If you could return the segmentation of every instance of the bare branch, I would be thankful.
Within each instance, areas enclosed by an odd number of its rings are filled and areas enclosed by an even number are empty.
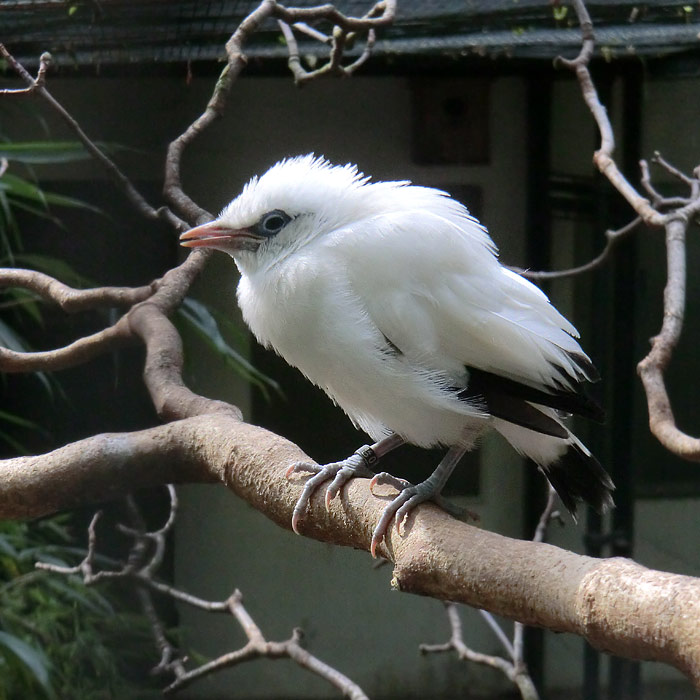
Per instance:
[[[288,47],[289,56],[288,65],[294,77],[296,84],[301,84],[326,75],[346,76],[351,74],[367,61],[371,54],[376,38],[374,25],[367,28],[367,39],[363,50],[359,57],[347,66],[342,66],[342,60],[345,48],[348,42],[354,39],[356,32],[351,32],[341,24],[336,23],[330,37],[314,30],[312,35],[306,24],[302,22],[297,22],[292,26],[324,43],[331,42],[331,50],[329,60],[317,69],[308,72],[302,67],[298,45],[290,24],[282,19],[277,19]],[[361,19],[376,22],[382,20],[379,24],[383,24],[387,11],[392,19],[396,7],[389,7],[389,3],[379,2]],[[286,10],[278,5],[275,14],[278,18],[286,12],[293,12],[297,10]],[[320,12],[323,8],[313,8]]]
[[[379,2],[362,18],[347,17],[330,4],[307,8],[287,8],[275,3],[275,16],[289,24],[293,24],[297,22],[306,22],[323,19],[327,20],[346,32],[367,30],[391,24],[395,18],[396,10],[396,0],[384,0],[383,2]]]
[[[677,428],[664,381],[664,373],[680,337],[683,323],[686,288],[686,262],[685,237],[688,224],[700,211],[700,183],[697,170],[691,179],[666,161],[656,152],[653,160],[671,175],[686,184],[691,189],[691,198],[663,198],[652,185],[647,162],[641,161],[642,183],[656,207],[671,207],[671,211],[662,215],[645,199],[640,196],[619,171],[612,157],[614,142],[612,128],[605,109],[600,102],[588,69],[594,46],[593,24],[582,0],[573,0],[581,28],[583,43],[582,50],[576,59],[570,61],[560,58],[556,62],[575,71],[584,99],[595,120],[601,135],[601,146],[594,156],[594,163],[630,204],[646,224],[665,227],[667,255],[667,282],[664,294],[664,317],[660,334],[653,339],[651,352],[637,366],[647,396],[650,430],[663,445],[676,455],[692,461],[700,461],[700,439],[691,437]]]
[[[452,602],[445,605],[451,629],[451,636],[449,642],[438,645],[420,645],[421,652],[443,652],[456,651],[460,659],[492,667],[500,671],[518,687],[523,700],[539,700],[539,695],[533,683],[524,660],[524,635],[525,625],[516,621],[514,625],[514,640],[510,640],[494,616],[486,610],[478,609],[479,613],[501,644],[510,660],[495,655],[483,654],[472,649],[464,642],[461,622],[457,605]],[[543,542],[547,528],[552,519],[559,517],[559,513],[555,509],[557,494],[553,487],[548,483],[548,499],[535,531],[533,542]]]
[[[306,35],[322,43],[330,44],[332,42],[332,38],[303,22],[296,22],[293,26],[293,28]],[[287,26],[290,26],[280,20],[280,23]]]
[[[667,161],[662,157],[659,151],[655,151],[652,160],[674,177],[688,186],[691,191],[691,198],[697,196],[698,192],[698,179],[689,177]]]
[[[249,37],[273,12],[276,6],[275,0],[263,0],[256,10],[246,17],[226,44],[227,63],[220,75],[210,99],[204,111],[183,133],[169,144],[165,164],[164,195],[178,213],[192,223],[202,223],[213,218],[212,214],[195,203],[183,190],[180,171],[182,157],[185,150],[195,139],[217,119],[223,115],[226,101],[232,85],[247,62],[247,58],[243,52],[243,45]]]
[[[183,190],[180,171],[184,150],[205,130],[224,113],[225,104],[232,85],[248,61],[242,47],[252,33],[268,18],[275,17],[287,25],[281,28],[290,48],[289,65],[298,83],[311,78],[301,66],[298,49],[289,24],[325,43],[329,40],[325,35],[309,28],[307,22],[319,20],[328,20],[334,24],[331,59],[328,64],[313,73],[313,77],[327,73],[342,73],[351,72],[365,62],[374,40],[373,28],[391,23],[395,17],[396,0],[386,0],[378,3],[362,18],[347,17],[330,4],[307,8],[286,8],[275,0],[262,0],[259,6],[244,19],[226,44],[227,62],[219,77],[212,95],[203,113],[178,137],[169,145],[165,167],[164,195],[180,215],[192,223],[201,223],[211,219],[212,215],[193,201]],[[364,30],[372,33],[368,37],[368,45],[359,58],[350,66],[342,68],[340,61],[348,32]]]
[[[650,430],[665,447],[675,454],[688,460],[700,461],[700,439],[691,437],[677,428],[664,380],[664,372],[667,368],[680,337],[684,318],[686,287],[686,249],[685,240],[687,221],[679,218],[670,220],[666,227],[667,269],[667,281],[664,293],[664,317],[660,333],[652,339],[652,347],[650,353],[639,363],[637,368],[646,392],[648,405]]]
[[[621,558],[599,560],[570,553],[547,544],[514,540],[459,522],[431,504],[423,504],[410,516],[405,537],[392,529],[378,553],[394,562],[393,586],[398,590],[471,605],[528,624],[579,634],[597,647],[622,656],[659,660],[676,666],[700,685],[700,583],[698,579],[650,570]],[[0,465],[5,476],[0,487],[0,518],[35,517],[158,483],[219,481],[287,530],[304,480],[289,481],[284,475],[291,463],[310,460],[299,448],[276,435],[216,412],[134,433],[95,436],[44,455],[6,460]],[[326,510],[322,492],[311,498],[308,514],[301,523],[303,534],[322,541],[369,551],[373,529],[384,507],[384,501],[372,496],[367,479],[354,479]]]
[[[0,347],[0,370],[7,373],[24,373],[38,371],[53,371],[76,366],[84,363],[104,353],[125,345],[132,341],[126,317],[122,317],[117,323],[96,333],[82,337],[64,347],[46,351],[22,352]]]
[[[487,624],[501,644],[508,655],[511,659],[515,659],[515,650],[513,645],[501,627],[497,622],[492,614],[485,610],[479,608],[478,612]]]
[[[33,93],[39,88],[44,87],[46,73],[52,62],[52,57],[50,53],[46,52],[41,54],[39,61],[39,66],[36,78],[25,88],[10,88],[0,89],[0,95],[28,95]],[[9,61],[8,55],[5,49],[0,44],[0,53]]]
[[[368,699],[358,686],[341,673],[311,654],[300,645],[303,634],[299,628],[294,630],[291,638],[284,642],[268,642],[244,606],[241,593],[237,590],[224,601],[208,601],[159,581],[155,577],[162,562],[166,536],[176,518],[177,500],[173,487],[168,485],[171,501],[170,513],[164,526],[154,531],[148,531],[140,511],[131,497],[126,500],[132,525],[119,527],[121,532],[132,537],[133,542],[126,564],[119,569],[95,571],[94,567],[97,554],[96,526],[100,513],[95,514],[90,525],[87,553],[80,565],[71,567],[39,562],[36,567],[59,574],[81,574],[86,585],[94,585],[105,579],[120,580],[137,586],[139,600],[150,623],[161,658],[153,673],[172,672],[176,679],[163,691],[167,694],[181,690],[202,677],[242,662],[260,658],[278,659],[289,658],[305,669],[323,678],[343,692],[344,696],[360,700]],[[206,664],[188,671],[176,648],[168,640],[151,598],[152,591],[208,612],[230,614],[238,621],[248,640],[241,649],[225,654]]]
[[[0,347],[0,370],[10,373],[57,370],[79,365],[116,348],[135,342],[140,338],[147,344],[147,357],[159,359],[160,365],[151,364],[152,371],[146,373],[146,382],[154,371],[165,381],[163,386],[152,386],[154,399],[168,417],[183,417],[182,410],[189,411],[186,416],[208,412],[216,403],[197,396],[185,388],[181,378],[182,356],[181,340],[167,318],[182,302],[189,288],[209,257],[207,252],[195,251],[179,266],[170,270],[150,286],[128,291],[121,288],[96,288],[92,290],[74,290],[45,275],[20,270],[13,276],[13,270],[8,270],[8,279],[44,294],[51,298],[80,306],[89,302],[95,307],[103,294],[106,305],[116,301],[125,301],[131,295],[136,298],[156,287],[156,291],[134,306],[113,325],[91,335],[80,338],[64,347],[52,350],[33,352],[20,352]],[[153,320],[153,327],[159,329],[161,335],[153,333],[144,322],[147,317]],[[172,412],[166,407],[175,402]]]
[[[180,657],[177,648],[172,645],[168,639],[163,624],[157,614],[150,591],[142,587],[138,587],[136,591],[143,611],[150,624],[156,645],[162,655],[159,662],[151,671],[152,675],[163,675],[171,672],[176,678],[180,678],[187,673],[183,661]]]
[[[480,653],[470,648],[464,641],[462,631],[462,626],[457,605],[453,603],[446,603],[446,610],[451,629],[451,637],[447,643],[439,645],[421,645],[419,650],[423,653],[440,652],[454,650],[460,659],[492,667],[500,671],[517,686],[524,700],[539,700],[539,695],[524,665],[508,661],[498,656]],[[487,612],[484,617],[502,642],[513,652],[509,641],[495,621]]]
[[[111,178],[120,188],[135,208],[145,217],[153,220],[162,218],[161,214],[149,204],[133,185],[129,179],[118,167],[86,134],[78,123],[70,114],[53,96],[44,85],[44,76],[50,60],[50,54],[41,54],[45,64],[44,71],[40,69],[36,81],[10,53],[3,44],[0,44],[0,54],[27,84],[30,92],[43,98],[76,135],[96,162],[98,162]]]
[[[160,280],[156,280],[150,284],[140,287],[102,287],[90,289],[79,290],[64,284],[50,276],[37,271],[15,268],[0,268],[0,288],[20,287],[34,292],[44,299],[56,303],[60,308],[69,313],[102,307],[114,307],[131,306],[150,297],[157,289]]]
[[[665,197],[656,190],[652,183],[648,164],[646,160],[642,159],[640,163],[641,176],[640,181],[643,187],[651,199],[652,205],[657,209],[673,207],[676,208],[685,206],[692,202],[692,198],[678,197]],[[680,175],[684,177],[679,171],[675,171]]]
[[[639,216],[649,225],[662,226],[665,219],[650,204],[648,200],[642,197],[621,173],[612,157],[614,146],[614,137],[612,127],[606,109],[601,103],[589,72],[588,66],[594,50],[594,41],[593,26],[583,0],[573,0],[573,4],[578,17],[582,35],[582,48],[577,58],[570,60],[559,57],[555,60],[555,65],[568,68],[575,73],[580,84],[583,97],[598,127],[601,139],[600,149],[595,152],[593,160],[595,165],[628,202]]]
[[[538,522],[532,541],[537,542],[544,542],[548,527],[552,520],[559,517],[559,513],[555,508],[557,501],[557,495],[555,490],[551,484],[547,483],[548,493],[547,502]]]
[[[530,280],[537,280],[560,279],[585,274],[603,266],[611,256],[614,249],[620,241],[635,230],[642,222],[641,216],[636,218],[618,230],[608,230],[605,232],[606,244],[600,254],[586,263],[578,266],[562,270],[548,271],[533,271],[515,267],[510,268]]]

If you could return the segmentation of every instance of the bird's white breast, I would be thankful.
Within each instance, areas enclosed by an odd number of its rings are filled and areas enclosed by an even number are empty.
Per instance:
[[[443,390],[451,378],[437,371],[411,363],[406,357],[392,352],[387,340],[370,317],[361,296],[353,286],[347,271],[345,253],[327,239],[279,262],[270,268],[243,275],[238,288],[238,299],[245,320],[259,341],[277,352],[290,364],[299,369],[343,408],[357,425],[376,440],[393,430],[418,445],[454,444],[472,438],[463,431],[469,419],[476,419],[475,432],[481,431],[484,419],[480,412],[446,395]]]

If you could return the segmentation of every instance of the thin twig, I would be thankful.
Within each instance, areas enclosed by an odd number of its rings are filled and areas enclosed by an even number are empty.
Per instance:
[[[372,22],[368,25],[359,25],[353,30],[348,18],[341,15],[346,21],[334,21],[334,27],[331,36],[315,32],[314,38],[324,43],[331,43],[331,49],[328,61],[316,69],[308,71],[302,67],[299,49],[292,27],[310,35],[304,22],[292,23],[288,18],[296,13],[298,9],[288,9],[278,5],[274,14],[278,17],[278,22],[288,48],[288,65],[294,77],[295,83],[300,85],[306,82],[328,75],[346,76],[351,74],[366,62],[370,56],[376,40],[375,27],[384,24],[394,18],[395,2],[379,2],[357,22]],[[346,45],[353,40],[358,29],[364,29],[368,32],[365,45],[359,57],[344,67],[342,61]]]
[[[322,43],[329,44],[332,42],[331,36],[323,33],[303,22],[295,22],[293,28],[306,35]]]
[[[45,52],[41,54],[39,61],[39,66],[36,78],[25,88],[10,88],[0,89],[0,95],[29,95],[33,93],[38,89],[44,86],[45,83],[46,73],[52,62],[52,57],[50,53]],[[0,51],[7,59],[8,55],[0,49]]]
[[[614,230],[605,231],[606,243],[602,251],[593,259],[579,266],[561,270],[547,271],[533,271],[515,267],[510,268],[530,280],[538,280],[561,279],[587,273],[603,266],[611,256],[614,249],[620,241],[635,230],[642,222],[641,216],[636,218],[621,228]]]
[[[453,603],[444,603],[451,630],[451,635],[448,643],[436,645],[420,645],[420,652],[425,653],[433,653],[454,650],[460,659],[492,667],[500,671],[517,686],[523,700],[539,700],[539,695],[523,663],[512,662],[498,656],[480,653],[473,650],[464,642],[461,622],[457,605]],[[505,637],[494,619],[495,624],[503,637]]]
[[[162,217],[158,211],[150,205],[134,186],[130,180],[108,156],[91,140],[79,124],[72,116],[53,96],[43,84],[46,70],[40,72],[35,80],[6,48],[3,44],[0,44],[0,54],[25,82],[32,93],[42,97],[76,135],[96,162],[98,162],[123,192],[137,210],[148,219],[156,220]],[[42,54],[43,58],[48,54]]]
[[[360,687],[343,674],[311,654],[301,646],[302,630],[294,629],[291,638],[283,642],[269,642],[244,606],[241,592],[236,590],[224,601],[207,601],[154,578],[162,561],[162,552],[167,534],[174,526],[177,510],[177,498],[173,487],[169,485],[170,507],[169,514],[164,525],[153,531],[147,531],[143,517],[132,497],[126,500],[131,526],[119,528],[121,532],[132,537],[133,541],[126,563],[120,569],[96,571],[97,542],[96,527],[101,513],[95,513],[88,530],[88,547],[84,559],[77,566],[69,567],[40,562],[36,564],[37,568],[65,575],[81,574],[86,585],[93,585],[107,579],[124,581],[136,585],[141,606],[150,623],[155,642],[160,654],[160,660],[153,670],[154,674],[172,673],[175,678],[163,692],[168,694],[181,690],[203,677],[237,664],[259,658],[277,659],[289,658],[300,666],[324,679],[342,692],[347,697],[357,700],[368,700]],[[237,620],[248,640],[242,648],[222,655],[210,662],[188,671],[185,666],[186,660],[168,639],[151,597],[151,590],[207,612],[229,614]]]
[[[600,147],[594,154],[594,163],[599,170],[622,195],[648,225],[662,226],[664,222],[663,216],[652,207],[647,199],[643,198],[621,173],[612,157],[615,144],[612,126],[605,108],[600,101],[589,71],[588,66],[593,55],[595,44],[592,22],[583,0],[573,0],[573,4],[578,17],[582,36],[582,47],[578,56],[571,60],[559,56],[555,61],[555,65],[565,67],[573,71],[578,79],[583,97],[598,127],[601,139]]]
[[[653,205],[639,194],[621,174],[612,157],[614,145],[612,127],[606,112],[599,99],[588,69],[594,46],[593,26],[583,0],[573,0],[582,35],[582,50],[575,60],[558,59],[557,63],[574,71],[579,81],[583,97],[595,120],[601,136],[601,146],[594,156],[594,163],[646,223],[664,228],[666,235],[667,267],[667,281],[664,293],[664,316],[660,333],[652,341],[651,351],[637,366],[644,387],[648,404],[650,430],[669,451],[689,461],[700,461],[700,440],[679,430],[676,424],[665,383],[664,374],[680,337],[683,324],[686,289],[686,245],[685,240],[688,224],[700,213],[700,169],[696,168],[691,178],[667,162],[657,151],[654,155],[654,162],[690,188],[691,198],[664,198],[652,185],[647,162],[641,160],[642,184],[652,199]],[[663,214],[656,209],[663,206],[671,209]]]
[[[693,190],[697,194],[698,181],[697,178],[691,178],[663,158],[659,151],[655,151],[652,160],[674,177],[688,186],[691,190],[691,197],[693,197]]]
[[[512,643],[492,614],[480,608],[478,611],[504,649],[509,659],[505,659],[499,656],[480,653],[470,648],[464,641],[458,607],[455,603],[444,603],[451,630],[450,639],[446,643],[435,645],[420,645],[420,652],[427,653],[456,651],[460,659],[489,666],[498,669],[517,686],[523,700],[538,700],[539,695],[533,683],[524,660],[524,635],[525,625],[519,622],[514,622]],[[557,495],[553,487],[547,483],[548,490],[547,502],[538,522],[533,538],[533,542],[543,542],[547,528],[552,520],[559,517],[559,513],[555,508]]]
[[[513,645],[505,633],[492,614],[485,610],[479,609],[478,611],[482,617],[499,641],[510,658],[514,660],[515,658],[515,650]]]

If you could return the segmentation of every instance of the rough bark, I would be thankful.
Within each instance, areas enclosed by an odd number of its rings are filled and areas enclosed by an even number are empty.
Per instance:
[[[394,563],[393,585],[401,591],[469,604],[530,624],[582,635],[596,648],[622,656],[666,662],[682,670],[700,689],[700,579],[650,570],[622,558],[600,560],[568,552],[547,544],[514,540],[455,520],[433,505],[424,504],[411,517],[404,537],[392,529],[379,554]],[[107,499],[141,486],[167,482],[221,482],[282,527],[290,528],[292,512],[304,480],[284,478],[288,464],[307,457],[297,446],[280,437],[222,412],[189,418],[140,432],[94,436],[44,455],[6,460],[2,466],[5,476],[0,489],[0,518],[36,517],[91,500]],[[370,493],[368,479],[354,479],[325,510],[322,490],[316,494],[301,527],[303,534],[318,540],[369,551],[373,528],[386,503]]]

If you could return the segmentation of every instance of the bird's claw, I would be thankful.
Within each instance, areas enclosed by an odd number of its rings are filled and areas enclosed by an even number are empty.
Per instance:
[[[325,505],[328,510],[332,501],[338,494],[344,484],[354,477],[359,476],[366,477],[374,474],[366,466],[363,458],[356,453],[346,459],[325,465],[319,465],[307,462],[297,462],[289,466],[284,475],[288,478],[295,473],[304,472],[314,474],[305,484],[302,492],[295,505],[292,517],[292,528],[294,532],[299,533],[298,526],[311,498],[318,487],[326,481],[331,480],[327,488],[325,498]]]
[[[391,521],[395,518],[395,525],[398,535],[403,536],[405,529],[405,523],[410,513],[417,505],[432,498],[432,494],[421,489],[401,479],[392,476],[391,479],[380,479],[377,483],[390,483],[400,489],[400,493],[386,506],[373,532],[370,550],[372,556],[376,558],[376,549],[384,539],[389,529]],[[403,486],[396,486],[403,481]]]
[[[379,485],[388,484],[397,489],[399,493],[385,508],[373,532],[370,549],[372,556],[376,558],[376,549],[388,533],[391,521],[395,518],[395,527],[398,534],[403,536],[407,519],[413,509],[421,503],[431,500],[442,509],[459,520],[478,519],[475,514],[449,501],[435,491],[433,487],[425,482],[416,485],[387,473],[383,472],[374,476],[370,483],[370,488],[374,494],[373,488]]]
[[[370,490],[373,495],[375,495],[374,490],[377,486],[384,485],[388,485],[392,486],[399,491],[403,491],[413,485],[406,480],[394,476],[386,472],[377,473],[377,474],[370,480]]]
[[[431,500],[451,515],[459,519],[476,518],[473,514],[445,499],[427,481],[416,485],[385,472],[374,474],[370,470],[361,454],[355,453],[346,459],[325,465],[319,465],[308,462],[296,462],[288,467],[285,474],[288,479],[295,473],[308,473],[312,475],[305,483],[302,492],[295,505],[292,517],[292,529],[299,534],[299,525],[313,495],[319,486],[329,480],[324,501],[327,510],[344,485],[353,477],[371,477],[370,489],[374,496],[376,486],[388,485],[400,492],[386,507],[373,531],[370,550],[373,557],[377,556],[376,551],[388,532],[391,522],[395,517],[395,527],[399,535],[403,536],[407,519],[413,509],[422,502]]]

